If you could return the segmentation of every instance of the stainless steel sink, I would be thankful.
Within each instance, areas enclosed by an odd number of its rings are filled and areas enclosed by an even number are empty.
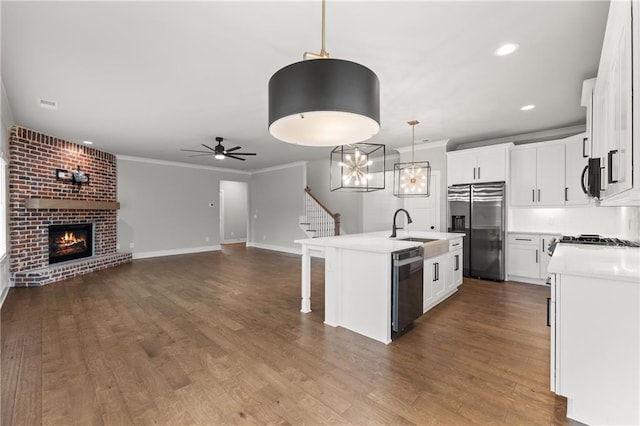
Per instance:
[[[423,244],[424,252],[424,257],[425,259],[443,254],[449,252],[449,241],[441,239],[431,239],[415,237],[408,237],[404,238],[398,238],[398,240],[404,241],[421,242],[425,244]]]
[[[404,241],[408,241],[421,242],[426,243],[436,241],[440,241],[437,239],[429,239],[414,237],[409,237],[405,238],[399,238],[398,240]]]

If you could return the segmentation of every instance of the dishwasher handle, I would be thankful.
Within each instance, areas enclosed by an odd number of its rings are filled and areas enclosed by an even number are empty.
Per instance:
[[[393,260],[393,266],[398,267],[413,263],[421,262],[425,261],[423,256],[416,256],[409,258],[400,260],[396,259]]]

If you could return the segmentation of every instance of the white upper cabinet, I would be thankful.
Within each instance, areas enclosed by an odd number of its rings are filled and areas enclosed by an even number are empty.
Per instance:
[[[552,141],[543,143],[526,145],[513,148],[510,154],[510,190],[511,206],[543,206],[564,205],[565,195],[565,148],[563,142]]]
[[[590,156],[589,132],[565,138],[565,201],[564,205],[585,205],[591,203],[590,199],[583,190],[581,183],[584,169],[587,165]]]
[[[508,148],[513,144],[502,144],[498,146],[491,146],[451,152],[447,152],[447,185],[464,184],[487,182],[506,181],[507,177],[507,158]]]
[[[592,123],[593,143],[592,156],[600,158],[602,169],[601,183],[602,189],[600,198],[605,203],[615,204],[620,201],[619,205],[630,204],[640,205],[640,184],[637,171],[634,182],[633,166],[634,162],[633,142],[634,110],[632,95],[633,79],[638,85],[638,77],[633,76],[633,62],[638,60],[637,51],[634,58],[632,36],[637,37],[638,23],[634,21],[632,30],[632,13],[638,15],[631,9],[640,7],[637,1],[633,3],[629,0],[611,1],[596,84],[593,93],[593,112]]]

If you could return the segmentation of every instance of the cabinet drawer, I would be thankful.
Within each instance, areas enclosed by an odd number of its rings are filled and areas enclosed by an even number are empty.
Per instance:
[[[526,245],[534,246],[538,247],[540,243],[540,239],[539,235],[523,234],[509,234],[508,239],[509,244]]]
[[[455,238],[457,239],[450,240],[449,243],[449,251],[453,251],[459,249],[461,249],[463,245],[463,239],[461,238]]]

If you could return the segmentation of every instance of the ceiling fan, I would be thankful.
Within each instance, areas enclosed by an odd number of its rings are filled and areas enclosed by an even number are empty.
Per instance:
[[[191,155],[188,157],[197,157],[201,156],[214,155],[214,159],[222,160],[227,157],[243,161],[246,159],[237,156],[252,155],[256,155],[256,153],[248,153],[234,152],[242,148],[239,145],[233,148],[227,149],[222,145],[223,137],[216,137],[215,140],[219,143],[213,148],[205,144],[201,144],[210,151],[205,151],[185,149],[181,149],[180,151],[200,153],[195,155]]]

